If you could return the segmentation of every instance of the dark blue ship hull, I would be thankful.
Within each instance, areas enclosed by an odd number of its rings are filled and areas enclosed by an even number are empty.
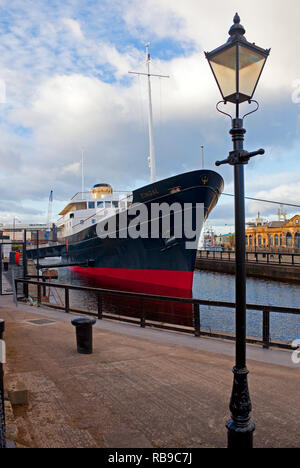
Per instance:
[[[63,262],[69,265],[74,265],[73,270],[97,282],[100,286],[115,289],[123,289],[148,293],[188,297],[192,289],[197,247],[190,249],[185,248],[188,240],[184,234],[182,238],[175,238],[172,234],[173,226],[171,225],[171,239],[163,238],[162,226],[160,224],[159,238],[153,238],[150,233],[149,238],[121,238],[119,228],[119,220],[116,214],[116,238],[100,239],[97,234],[97,226],[93,225],[73,235],[66,238],[66,245],[58,247],[59,251],[55,251],[55,247],[47,248],[43,254],[41,249],[40,256],[61,255]],[[177,202],[182,206],[187,203],[192,204],[193,221],[195,225],[196,203],[204,205],[204,221],[216,204],[222,192],[224,183],[222,177],[213,171],[205,170],[199,170],[178,175],[143,187],[133,192],[133,204],[144,203],[149,209],[153,203],[166,203],[170,205]],[[128,225],[133,217],[128,216]]]

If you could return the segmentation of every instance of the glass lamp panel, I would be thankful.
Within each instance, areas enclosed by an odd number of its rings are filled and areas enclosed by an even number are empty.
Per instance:
[[[258,52],[256,52],[240,44],[239,46],[239,92],[248,97],[251,98],[255,90],[255,88],[266,59],[266,57]]]
[[[227,96],[230,96],[236,93],[236,48],[237,47],[233,46],[229,48],[224,50],[218,54],[210,58],[209,60],[222,94],[225,100]]]

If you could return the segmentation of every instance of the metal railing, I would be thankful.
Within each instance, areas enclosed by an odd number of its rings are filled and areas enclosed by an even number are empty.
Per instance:
[[[235,309],[235,303],[229,302],[194,299],[153,295],[95,288],[91,287],[70,285],[68,284],[43,282],[26,279],[15,279],[16,292],[19,284],[35,285],[37,289],[37,303],[38,307],[43,306],[61,310],[67,313],[77,313],[96,317],[100,320],[107,319],[127,322],[140,325],[143,329],[147,326],[157,328],[192,334],[197,337],[205,336],[222,339],[231,340],[235,340],[234,334],[206,330],[201,327],[201,306],[207,306],[217,308],[224,308]],[[270,313],[300,315],[300,309],[296,308],[285,307],[255,304],[247,304],[247,311],[258,311],[262,313],[262,339],[254,337],[247,337],[247,343],[262,345],[263,348],[276,347],[284,349],[293,349],[289,343],[281,341],[272,341],[270,333]],[[182,326],[168,323],[162,313],[159,321],[153,319],[146,309],[147,302],[155,302],[190,305],[191,309],[191,318],[192,326]],[[103,300],[104,296],[124,298],[130,298],[139,300],[139,317],[133,316],[124,316],[120,313],[106,313],[103,309]],[[93,312],[72,307],[70,303],[70,291],[79,291],[93,293],[97,295],[97,311]],[[48,303],[42,301],[42,291],[45,287],[60,289],[64,290],[64,306]],[[17,293],[17,299],[20,299]]]
[[[21,278],[27,275],[27,266],[26,243],[19,241],[6,241],[0,243],[0,295],[13,295],[13,279],[17,277]],[[15,264],[15,259],[10,255],[13,255],[15,251],[19,251],[19,256],[18,265]]]
[[[79,192],[74,195],[71,199],[71,201],[95,201],[96,199],[92,196],[91,191],[87,192]],[[132,196],[132,191],[120,190],[113,190],[113,192],[111,193],[104,193],[103,196],[104,194],[103,200],[107,197],[113,197],[114,194],[124,194],[124,198]]]
[[[5,424],[4,405],[4,396],[0,389],[0,449],[2,448],[6,448],[6,433]]]
[[[284,265],[300,267],[300,254],[294,253],[279,253],[263,251],[257,252],[246,252],[246,262],[253,263],[259,263],[277,265]],[[203,258],[212,260],[231,261],[235,261],[235,251],[221,251],[199,250],[197,256],[199,258]]]
[[[0,347],[1,345],[0,354],[0,448],[6,448],[6,438],[5,419],[5,415],[4,394],[4,384],[3,365],[2,360],[3,362],[2,349],[2,343],[4,331],[4,320],[0,319]]]

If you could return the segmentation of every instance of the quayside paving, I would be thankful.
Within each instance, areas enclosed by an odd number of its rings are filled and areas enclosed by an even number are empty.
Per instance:
[[[7,347],[6,377],[23,383],[29,391],[29,406],[15,406],[14,410],[18,431],[17,441],[18,446],[38,448],[55,447],[163,448],[226,447],[226,431],[224,426],[229,414],[228,406],[232,385],[234,344],[154,330],[144,330],[134,326],[99,320],[94,328],[94,355],[79,355],[76,351],[74,327],[70,323],[73,317],[60,312],[20,305],[16,308],[10,298],[0,297],[0,317],[6,320],[5,336]],[[300,409],[298,396],[300,383],[300,366],[292,364],[290,351],[264,350],[253,346],[248,348],[250,376],[250,390],[254,409],[253,418],[257,426],[254,441],[256,447],[300,447],[299,427]],[[39,318],[50,318],[54,323],[46,325],[35,325],[27,321]]]

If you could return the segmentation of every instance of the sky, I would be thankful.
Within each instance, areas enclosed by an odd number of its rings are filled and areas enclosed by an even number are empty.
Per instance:
[[[205,145],[205,168],[218,171],[225,179],[225,193],[233,193],[233,170],[231,166],[215,167],[215,161],[226,158],[231,149],[230,120],[216,111],[215,106],[221,97],[203,53],[225,43],[235,12],[239,13],[249,41],[272,50],[255,95],[260,105],[258,112],[246,118],[245,148],[250,151],[263,147],[267,154],[255,158],[245,167],[247,196],[300,205],[300,57],[298,51],[298,28],[300,17],[300,3],[296,0],[271,0],[244,2],[233,0],[183,0],[50,0],[0,0],[0,222],[11,223],[14,215],[24,223],[46,222],[50,189],[54,191],[53,219],[73,195],[81,190],[81,150],[85,155],[85,189],[89,190],[95,183],[108,182],[117,190],[131,190],[149,183],[147,111],[147,90],[145,78],[129,75],[128,70],[145,72],[145,43],[150,42],[152,73],[170,75],[169,79],[152,78],[152,87],[157,173],[159,179],[201,168],[201,145]],[[227,232],[233,224],[233,199],[224,195],[209,219],[216,232]],[[247,201],[247,219],[254,218],[258,212],[270,219],[275,219],[278,206]],[[289,217],[295,214],[298,208],[285,207]],[[246,114],[250,105],[244,104]]]

